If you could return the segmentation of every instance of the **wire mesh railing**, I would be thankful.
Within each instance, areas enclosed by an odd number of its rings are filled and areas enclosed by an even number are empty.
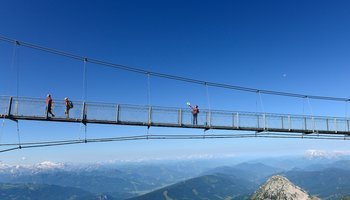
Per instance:
[[[9,102],[10,98],[8,97],[6,97],[0,96],[0,115],[4,115],[8,114],[8,110]]]
[[[172,127],[188,127],[193,128],[216,129],[239,130],[289,132],[318,133],[332,133],[349,134],[349,119],[345,118],[337,117],[279,114],[246,112],[236,112],[212,110],[201,110],[197,117],[197,123],[194,119],[194,116],[189,108],[175,108],[152,106],[129,105],[119,104],[95,103],[88,102],[74,101],[74,107],[69,111],[69,115],[65,114],[66,107],[64,101],[57,101],[53,100],[52,109],[56,117],[47,117],[47,109],[45,99],[30,98],[22,97],[6,97],[0,96],[0,115],[4,117],[18,119],[29,119],[33,120],[38,119],[45,120],[45,119],[61,121],[78,121],[89,123],[99,123],[114,124],[137,125],[157,126]]]

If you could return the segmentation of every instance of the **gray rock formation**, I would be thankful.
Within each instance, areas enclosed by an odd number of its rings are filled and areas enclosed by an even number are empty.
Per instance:
[[[304,191],[300,188],[292,183],[286,178],[282,176],[277,175],[272,177],[254,193],[251,199],[254,200],[319,200],[319,198],[310,196],[308,193]]]

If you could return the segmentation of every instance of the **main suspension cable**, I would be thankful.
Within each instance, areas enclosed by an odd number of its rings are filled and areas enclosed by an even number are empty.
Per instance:
[[[86,60],[91,63],[108,67],[116,68],[122,70],[128,71],[136,73],[147,74],[158,77],[180,81],[204,85],[202,84],[206,84],[209,86],[229,89],[247,92],[254,92],[254,93],[258,92],[264,94],[293,97],[298,98],[303,98],[307,97],[311,99],[325,100],[334,101],[350,101],[349,98],[338,97],[322,96],[302,94],[285,92],[269,90],[264,90],[252,88],[226,84],[214,82],[210,82],[189,78],[167,74],[156,72],[149,71],[142,69],[119,64],[112,63],[91,58],[87,58],[82,56],[73,54],[66,52],[29,43],[12,39],[0,35],[0,40],[6,42],[11,43],[16,42],[22,46],[38,50],[57,55],[77,60]]]

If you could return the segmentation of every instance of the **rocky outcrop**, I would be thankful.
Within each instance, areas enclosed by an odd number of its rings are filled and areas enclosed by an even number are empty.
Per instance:
[[[310,196],[309,194],[297,186],[296,186],[292,183],[286,178],[282,176],[277,175],[272,177],[254,193],[251,199],[254,200],[319,200],[319,198]]]

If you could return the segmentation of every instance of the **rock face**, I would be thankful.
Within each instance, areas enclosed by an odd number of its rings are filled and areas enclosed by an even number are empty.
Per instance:
[[[318,198],[310,196],[304,191],[300,188],[296,186],[287,179],[285,177],[277,175],[272,177],[254,193],[251,199],[254,200],[318,200]]]

